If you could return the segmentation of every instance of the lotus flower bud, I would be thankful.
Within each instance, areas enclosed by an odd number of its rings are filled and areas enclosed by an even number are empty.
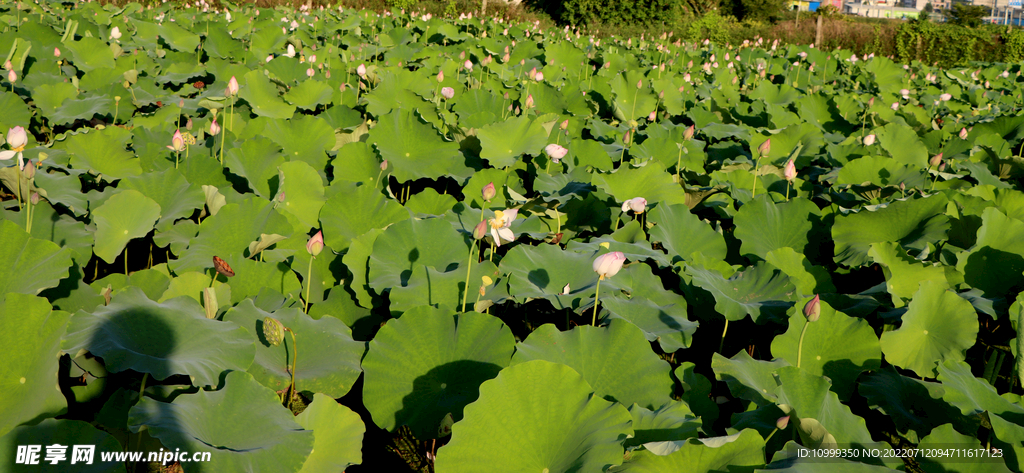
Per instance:
[[[447,100],[449,100],[453,98],[454,94],[454,89],[451,87],[443,87],[441,90],[441,95]]]
[[[61,54],[59,48],[55,47],[54,50],[54,57],[58,57],[59,58]]]
[[[218,135],[221,130],[221,128],[217,123],[215,118],[214,118],[211,123],[209,129],[210,135],[214,136]]]
[[[186,126],[185,124],[186,129],[191,131],[192,130],[194,125],[193,120],[190,116],[186,122]]]
[[[318,233],[311,237],[307,243],[306,248],[308,253],[314,257],[318,256],[322,251],[324,247],[324,241],[322,231],[318,231]]]
[[[790,159],[785,166],[784,171],[784,176],[786,180],[791,182],[795,179],[797,175],[797,171],[795,167],[795,163],[794,159]]]
[[[654,121],[654,120],[656,117],[656,111],[651,111],[647,118],[648,121]]]
[[[528,73],[529,80],[530,79],[534,81],[537,73],[537,71],[536,67],[533,67]]]
[[[439,71],[437,75],[437,82],[441,83],[442,82],[444,81],[444,76],[443,71]]]
[[[771,142],[770,138],[757,147],[758,152],[761,157],[765,157],[770,154],[771,146]]]
[[[569,122],[567,119],[560,123],[560,129],[564,131],[567,130],[569,123]]]
[[[940,165],[942,163],[943,153],[939,153],[931,158],[929,161],[929,165],[932,167],[936,167]]]
[[[941,94],[939,98],[940,98],[941,101],[947,101],[951,100],[952,96],[952,95],[948,93],[943,93],[945,94]]]
[[[866,136],[865,136],[863,140],[863,144],[866,146],[870,146],[875,143],[876,135],[874,134],[870,134]]]
[[[959,133],[959,138],[963,140],[966,140],[968,136],[968,132],[967,128],[962,128]]]
[[[809,322],[815,322],[819,319],[820,315],[820,295],[816,295],[804,306],[803,313]]]
[[[622,207],[622,211],[626,212],[631,209],[634,213],[642,213],[646,210],[647,203],[646,199],[640,197],[636,197],[623,203]]]
[[[901,89],[900,92],[901,96],[905,99],[908,99],[909,97],[909,93],[910,93],[909,89]]]
[[[593,263],[593,270],[598,273],[600,279],[606,279],[612,277],[621,269],[626,258],[622,252],[611,252],[602,255],[596,258]]]
[[[306,72],[307,77],[312,78],[315,73],[315,70],[311,67],[307,69]]]
[[[380,165],[380,170],[383,171],[387,169],[388,165],[388,160],[384,159]]]
[[[37,192],[33,192],[30,198],[30,201],[32,205],[38,205],[40,198],[40,196]]]
[[[787,428],[790,418],[790,416],[785,416],[780,418],[779,418],[776,423],[776,428],[779,430],[784,430]]]
[[[642,80],[638,80],[637,87],[637,89],[641,89],[643,84],[642,85]]]
[[[27,180],[32,180],[36,173],[36,167],[30,159],[25,166],[23,170],[24,176]]]
[[[545,151],[554,163],[559,163],[562,158],[568,153],[567,149],[557,144],[550,144],[545,147]]]
[[[280,345],[284,337],[284,327],[282,323],[276,319],[271,317],[265,317],[263,321],[263,334],[267,342],[274,346]]]
[[[359,77],[365,78],[366,74],[366,68],[364,64],[360,64],[356,69],[357,75],[361,76]]]
[[[493,182],[492,182],[482,188],[482,197],[485,201],[490,202],[496,195],[496,190]]]
[[[534,100],[532,96],[532,94],[530,94],[526,99],[524,106],[526,109],[533,108],[535,105]]]
[[[11,127],[7,134],[7,141],[13,151],[19,148],[23,148],[27,143],[27,132],[23,127],[19,126]]]
[[[239,85],[237,80],[235,76],[233,76],[228,80],[228,85],[226,91],[228,96],[234,96],[238,94],[239,90]]]
[[[898,110],[899,106],[899,102],[895,102],[889,107],[894,111]]]
[[[544,77],[543,72],[537,72],[534,77],[534,80],[538,82],[540,82],[544,80]]]
[[[946,164],[945,162],[941,162],[938,167],[938,171],[941,172],[943,172],[946,166]]]
[[[695,131],[695,125],[691,125],[685,129],[683,136],[684,140],[690,140],[694,137]]]
[[[486,235],[488,222],[482,221],[473,229],[473,238],[476,240],[480,240]]]
[[[7,75],[8,81],[12,83],[16,82],[17,78],[17,74],[14,70],[10,70]]]
[[[466,70],[471,71],[472,71],[473,67],[473,63],[469,60],[468,59],[464,62],[463,66]]]

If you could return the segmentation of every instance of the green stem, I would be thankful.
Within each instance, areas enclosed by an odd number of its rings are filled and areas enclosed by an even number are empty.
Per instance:
[[[777,428],[775,428],[769,435],[765,440],[764,443],[766,444],[779,429]]]
[[[306,294],[305,301],[304,312],[308,314],[308,310],[310,291],[312,279],[312,272],[311,274],[312,267],[312,263],[315,257],[311,255],[311,258],[308,266],[306,288]]]
[[[603,277],[599,277],[596,289],[595,296],[595,301],[592,319],[592,325],[596,327],[596,320],[598,308],[599,296],[600,282]]]
[[[786,199],[787,203],[789,199],[790,186],[791,188],[791,183],[787,183],[786,192]]]
[[[757,173],[758,167],[759,169],[759,165],[760,155],[755,161],[755,166],[753,172],[753,177],[752,198],[757,196],[756,195]]]
[[[144,373],[141,385],[139,391],[139,400],[136,402],[141,402],[144,394],[144,391],[148,377],[148,373]],[[141,430],[136,438],[136,446],[135,451],[139,450],[139,447],[141,443],[142,434]],[[137,463],[136,462],[136,468],[133,468],[133,472],[137,467]]]
[[[297,358],[297,344],[295,338],[294,332],[290,329],[286,328],[289,332],[293,340],[293,356],[291,370],[291,378],[290,389],[288,393],[288,402],[287,406],[290,411],[292,408],[292,402],[295,396],[295,378]]]
[[[936,167],[936,173],[933,177],[932,183],[931,184],[929,193],[934,191],[934,187],[937,180],[938,174],[938,167]]]
[[[810,323],[806,319],[804,326],[802,329],[798,344],[798,355],[796,368],[800,368],[802,360],[802,347],[806,331]]]
[[[124,273],[128,278],[128,248],[127,243],[124,250]]]
[[[719,352],[721,354],[723,350],[724,346],[724,342],[727,331],[729,325],[729,321],[730,320],[726,319],[722,334],[720,343]]]
[[[462,300],[462,306],[464,312],[465,310],[469,288],[469,283],[471,272],[472,262],[473,258],[473,254],[476,247],[475,242],[471,247],[468,261],[467,262],[467,274],[466,279],[465,288]]]
[[[222,142],[219,157],[220,164],[221,164],[223,168],[223,160],[224,144],[226,137],[226,130],[221,130],[222,132]]]

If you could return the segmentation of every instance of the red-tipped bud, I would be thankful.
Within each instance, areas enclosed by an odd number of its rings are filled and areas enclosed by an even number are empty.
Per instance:
[[[819,319],[820,315],[820,295],[815,295],[813,299],[808,302],[804,307],[803,312],[805,316],[809,322],[815,322]]]
[[[488,202],[493,199],[496,195],[496,190],[493,182],[491,182],[482,189],[482,198]]]

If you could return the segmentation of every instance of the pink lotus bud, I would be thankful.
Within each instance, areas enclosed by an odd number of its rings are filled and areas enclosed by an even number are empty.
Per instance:
[[[943,93],[945,94],[941,94],[939,98],[940,98],[941,101],[947,101],[951,100],[952,96],[952,95],[948,93]]]
[[[593,263],[593,270],[598,273],[600,279],[606,279],[615,275],[622,267],[626,258],[622,252],[611,252],[602,255],[596,258]]]
[[[61,54],[59,48],[55,47],[54,50],[54,56],[59,58]]]
[[[13,66],[10,60],[6,60],[8,61],[5,61],[3,66],[4,70],[8,70],[8,71],[13,69]]]
[[[365,78],[366,74],[366,68],[364,64],[360,64],[356,69],[357,75],[363,78]]]
[[[36,192],[33,192],[30,198],[31,204],[34,205],[38,205],[40,199],[40,195]]]
[[[211,123],[209,129],[210,135],[214,136],[218,135],[221,130],[221,128],[217,123],[215,118],[214,118]]]
[[[803,312],[805,316],[809,322],[815,322],[819,319],[820,315],[820,295],[815,295],[813,299],[808,302],[804,307]]]
[[[238,94],[239,90],[239,85],[237,80],[235,76],[233,76],[228,80],[228,85],[226,90],[228,96],[234,96]]]
[[[383,171],[387,169],[388,165],[388,160],[385,159],[380,165],[380,170]]]
[[[651,111],[647,118],[648,121],[654,121],[654,120],[656,117],[656,111]]]
[[[901,96],[905,99],[908,99],[909,97],[909,93],[910,93],[909,89],[901,89],[900,92]]]
[[[319,232],[309,239],[306,246],[307,252],[314,257],[318,256],[322,251],[324,247],[324,241],[322,231],[317,231]]]
[[[630,210],[637,214],[642,213],[646,210],[647,202],[645,198],[640,197],[636,197],[623,203],[622,208],[622,212],[626,212]]]
[[[959,138],[963,140],[966,140],[968,136],[968,132],[967,128],[962,128],[959,133]]]
[[[537,73],[537,71],[536,67],[533,67],[528,73],[529,80],[530,79],[534,81]]]
[[[899,102],[895,102],[889,107],[894,111],[898,110],[899,106]]]
[[[560,129],[564,131],[567,130],[569,123],[569,122],[567,119],[560,123]]]
[[[19,151],[27,145],[27,132],[22,126],[16,126],[9,129],[6,139],[12,150]]]
[[[790,416],[785,416],[780,418],[779,418],[776,423],[776,428],[779,430],[785,430],[788,425],[790,418]]]
[[[785,179],[791,182],[795,179],[797,175],[797,171],[795,167],[795,163],[794,159],[790,159],[787,163],[784,168],[784,175]]]
[[[946,164],[947,163],[943,162],[939,164],[938,169],[939,172],[943,172],[946,166]]]
[[[524,106],[526,109],[531,108],[535,106],[534,100],[532,96],[532,94],[530,94],[526,99]]]
[[[312,68],[308,68],[306,71],[306,73],[307,77],[311,78],[315,74],[315,70]]]
[[[12,83],[16,82],[17,78],[17,75],[14,70],[10,70],[7,75],[8,81]]]
[[[770,138],[758,146],[757,150],[760,156],[765,157],[770,154],[771,146],[771,142]]]
[[[442,82],[444,81],[444,76],[443,71],[439,71],[437,75],[437,82],[441,83]]]
[[[932,167],[936,167],[940,165],[942,163],[943,153],[939,153],[931,158],[929,161],[929,165]]]
[[[876,136],[875,134],[870,134],[866,136],[865,136],[863,140],[863,144],[866,146],[870,146],[875,142]]]
[[[539,82],[543,81],[544,77],[543,72],[539,72],[539,71],[535,74],[534,79],[535,81]]]
[[[557,144],[550,144],[545,147],[545,151],[554,163],[559,163],[562,158],[568,153],[568,149],[565,148]]]
[[[29,180],[33,179],[36,173],[36,167],[30,159],[25,164],[23,168],[24,177]]]
[[[496,190],[493,182],[492,182],[482,188],[482,198],[488,202],[496,196]]]
[[[473,237],[475,240],[479,240],[483,238],[487,233],[488,221],[482,221],[473,229]]]
[[[172,145],[167,147],[174,151],[179,152],[185,150],[185,146],[184,139],[180,132],[180,130],[176,130],[176,131],[172,138]]]
[[[447,100],[449,100],[453,98],[454,94],[454,89],[451,87],[443,87],[441,90],[441,95]]]
[[[473,67],[473,63],[469,60],[468,59],[464,62],[463,66],[466,70],[471,71],[472,71]]]

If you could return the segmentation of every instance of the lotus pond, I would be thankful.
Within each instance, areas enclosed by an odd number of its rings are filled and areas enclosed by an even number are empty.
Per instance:
[[[191,6],[41,2],[0,4],[0,53],[6,53],[0,96],[0,198],[0,339],[5,362],[0,369],[0,470],[31,471],[321,472],[401,470],[451,472],[678,471],[1021,471],[1024,458],[1024,407],[1021,396],[1024,259],[1024,118],[1019,65],[985,64],[951,70],[753,39],[738,46],[670,38],[595,39],[575,31],[502,21],[332,9],[213,8],[202,1]],[[99,451],[211,451],[210,463],[19,464],[18,445],[95,445]],[[870,447],[889,454],[929,446],[985,452],[986,458],[861,456],[826,462],[798,455],[801,449]]]

